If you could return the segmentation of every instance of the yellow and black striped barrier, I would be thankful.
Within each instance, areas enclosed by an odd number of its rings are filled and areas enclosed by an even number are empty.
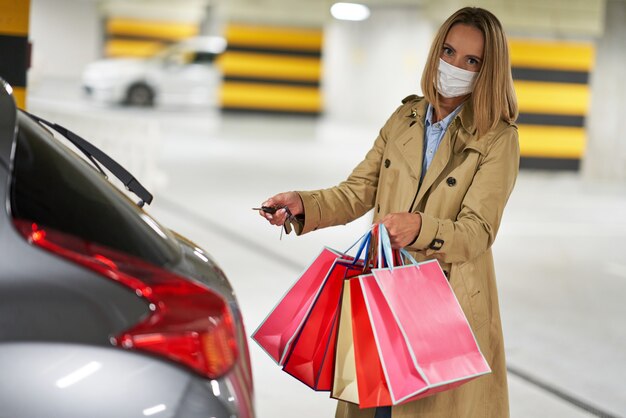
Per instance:
[[[323,34],[321,28],[295,28],[238,24],[230,24],[226,29],[227,50],[218,61],[224,75],[220,98],[222,108],[227,110],[267,112],[289,114],[303,114],[318,115],[322,110],[322,96],[320,90],[322,46]]]
[[[12,86],[13,90],[13,95],[19,108],[25,108],[26,104],[26,95],[27,73],[30,57],[30,49],[28,40],[29,26],[29,20],[30,0],[0,0],[0,76]]]
[[[578,170],[585,151],[587,138],[585,130],[585,119],[588,113],[590,98],[589,76],[594,62],[594,44],[579,42],[563,42],[528,40],[510,40],[510,49],[514,82],[519,104],[520,114],[518,120],[522,160],[521,164],[522,168],[533,168]]]
[[[119,17],[110,17],[106,23],[106,29],[105,56],[110,57],[146,57],[154,55],[165,47],[175,42],[198,35],[199,28],[197,23],[147,20]]]

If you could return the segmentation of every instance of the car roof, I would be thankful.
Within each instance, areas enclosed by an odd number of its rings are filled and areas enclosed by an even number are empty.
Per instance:
[[[182,41],[176,45],[192,48],[195,50],[217,54],[224,52],[227,44],[225,39],[221,37],[217,36],[199,36],[197,37],[189,38]]]

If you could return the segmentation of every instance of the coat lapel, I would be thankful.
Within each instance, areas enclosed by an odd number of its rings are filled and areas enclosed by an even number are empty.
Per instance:
[[[417,195],[411,209],[412,210],[419,206],[421,201],[448,164],[452,156],[457,136],[463,131],[461,136],[467,137],[466,133],[471,137],[475,135],[475,130],[472,126],[473,118],[473,110],[471,105],[471,101],[467,101],[458,116],[452,122],[447,129],[431,164],[427,171],[417,192]],[[424,129],[422,125],[422,145],[423,143]],[[420,159],[420,165],[419,169],[421,173],[421,159],[423,155]]]
[[[409,110],[406,115],[402,115],[403,123],[407,123],[410,126],[406,133],[400,136],[396,142],[396,144],[406,162],[411,168],[411,176],[417,183],[421,176],[423,156],[424,124],[425,116],[427,108],[427,102],[424,99]]]
[[[446,131],[432,161],[430,166],[427,171],[419,188],[413,207],[416,207],[424,197],[429,188],[433,185],[434,181],[438,178],[450,159],[452,149],[450,140],[455,130],[452,123]]]

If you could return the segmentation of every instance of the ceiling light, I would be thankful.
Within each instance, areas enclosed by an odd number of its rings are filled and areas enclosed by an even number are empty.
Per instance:
[[[361,21],[367,19],[370,15],[370,11],[368,7],[364,5],[355,3],[346,3],[340,2],[333,5],[330,10],[333,17],[340,20]]]

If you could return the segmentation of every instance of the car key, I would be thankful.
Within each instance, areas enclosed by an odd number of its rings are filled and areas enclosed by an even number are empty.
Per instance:
[[[273,214],[278,210],[282,208],[280,207],[275,207],[263,206],[259,208],[251,208],[254,210],[260,210],[266,213]]]

